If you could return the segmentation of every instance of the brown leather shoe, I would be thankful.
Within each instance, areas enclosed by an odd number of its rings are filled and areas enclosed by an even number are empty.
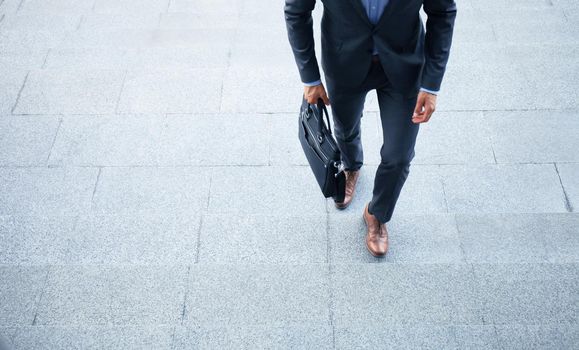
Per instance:
[[[365,222],[368,229],[366,237],[366,244],[367,248],[371,254],[375,257],[383,257],[386,253],[388,249],[388,233],[385,224],[380,222],[376,217],[368,212],[368,204],[366,204],[364,211],[363,217]]]
[[[345,190],[345,197],[343,202],[335,202],[336,208],[340,209],[344,209],[349,206],[352,200],[359,175],[360,169],[351,171],[345,170],[344,172],[346,177]]]

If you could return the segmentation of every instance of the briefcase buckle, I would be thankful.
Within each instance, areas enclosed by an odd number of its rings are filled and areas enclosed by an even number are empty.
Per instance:
[[[340,176],[338,175],[344,171],[344,167],[342,162],[333,161],[333,165],[337,170],[338,168],[338,173],[337,171],[335,175],[334,173],[334,177],[338,178],[336,177]]]

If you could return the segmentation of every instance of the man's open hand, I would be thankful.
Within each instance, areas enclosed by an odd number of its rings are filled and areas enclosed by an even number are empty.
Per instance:
[[[412,122],[417,124],[419,123],[428,122],[436,107],[436,100],[437,96],[423,91],[420,91],[417,98],[417,101],[412,118]]]
[[[325,105],[329,105],[330,103],[329,99],[327,96],[326,91],[322,83],[318,85],[314,86],[304,86],[304,97],[310,105],[311,104],[317,104],[319,98],[320,98],[324,101]]]

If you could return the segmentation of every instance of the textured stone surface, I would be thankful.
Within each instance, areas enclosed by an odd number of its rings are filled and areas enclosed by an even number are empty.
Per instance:
[[[144,266],[59,266],[50,271],[42,299],[38,306],[36,325],[138,325],[173,324],[180,319],[183,305],[187,268],[180,266],[162,266],[158,267]]]
[[[259,165],[267,165],[269,153],[269,131],[271,127],[271,117],[263,115],[213,115],[199,114],[197,115],[171,115],[166,118],[164,127],[162,131],[159,162],[168,165],[193,165],[197,166],[218,165],[225,166],[238,165],[242,166]]]
[[[575,151],[579,145],[576,135],[579,135],[579,119],[576,114],[561,111],[543,110],[535,111],[484,112],[484,119],[492,131],[493,148],[495,152],[498,163],[529,162],[579,162],[579,157]],[[520,127],[521,123],[525,124],[524,128]]]
[[[290,263],[301,264],[326,262],[327,258],[326,221],[325,215],[276,216],[266,215],[226,215],[211,214],[203,217],[203,221],[200,239],[199,262],[203,264],[212,263]]]
[[[462,264],[440,264],[428,265],[406,264],[336,264],[332,273],[332,284],[334,291],[334,313],[336,325],[340,327],[353,323],[363,325],[365,321],[371,320],[375,323],[393,325],[423,324],[440,325],[465,324],[482,325],[482,305],[470,266]]]
[[[579,313],[576,292],[579,282],[577,264],[474,264],[474,272],[477,282],[477,288],[484,299],[484,318],[486,322],[503,325],[508,324],[538,325],[549,324],[576,325]]]
[[[332,334],[332,328],[326,323],[315,324],[309,323],[301,325],[267,326],[253,326],[237,325],[225,327],[213,327],[209,326],[199,327],[180,327],[176,329],[173,347],[177,349],[194,347],[203,349],[222,348],[250,349],[254,348],[271,349],[333,349]]]
[[[420,126],[415,157],[389,226],[390,246],[387,257],[376,260],[365,248],[362,209],[371,198],[383,140],[376,92],[367,93],[362,128],[364,165],[353,202],[343,211],[335,208],[332,198],[323,198],[298,141],[297,117],[303,90],[287,36],[282,0],[0,0],[0,349],[223,349],[575,349],[579,343],[578,306],[579,220],[578,96],[579,12],[576,0],[460,0],[451,53],[433,118]],[[319,62],[323,2],[317,1],[313,12],[316,53]]]
[[[158,326],[41,326],[22,327],[17,330],[14,341],[14,349],[129,349],[142,349],[151,348],[167,350],[171,349],[173,326]]]
[[[59,120],[57,117],[45,116],[30,116],[14,118],[10,117],[0,119],[0,148],[2,151],[0,154],[0,165],[22,166],[45,165],[55,138],[59,125]]]
[[[523,262],[579,262],[579,218],[578,214],[558,213],[556,214],[471,214],[463,214],[457,215],[457,221],[460,241],[468,261],[475,263],[482,262],[496,263]]]
[[[279,264],[256,264],[246,265],[214,264],[210,265],[200,264],[191,267],[187,290],[185,318],[184,323],[188,325],[217,325],[221,324],[240,325],[294,326],[304,324],[329,322],[329,312],[328,267],[324,264],[293,265]]]
[[[220,87],[223,74],[222,70],[209,70],[191,69],[178,71],[174,70],[156,71],[151,70],[143,71],[130,71],[127,75],[119,102],[118,113],[211,113],[218,112],[221,95]]]
[[[70,215],[90,210],[91,200],[97,179],[98,169],[90,168],[40,168],[0,168],[0,214],[4,215],[11,214],[53,214]]]
[[[68,70],[39,70],[30,72],[19,99],[14,109],[14,114],[50,114],[71,113],[75,114],[90,113],[114,113],[122,85],[123,73],[118,71],[102,70],[89,71],[85,70],[74,71]]]
[[[126,116],[122,118],[108,115],[106,116],[77,116],[64,118],[53,146],[49,163],[51,165],[104,166],[120,166],[157,165],[159,161],[159,150],[160,136],[163,126],[164,116]]]
[[[325,214],[325,202],[317,183],[309,167],[242,167],[238,168],[214,167],[212,172],[210,201],[208,209],[210,213],[279,214],[290,212],[294,214]]]
[[[210,168],[126,168],[106,168],[102,170],[99,179],[94,195],[93,204],[94,212],[99,214],[142,213],[172,214],[177,213],[195,213],[207,208],[210,180]]]
[[[0,325],[4,327],[19,325],[29,325],[34,322],[36,315],[38,302],[40,301],[43,289],[46,282],[47,272],[47,268],[38,266],[30,267],[2,265],[0,268],[0,275],[3,282],[0,286]]]
[[[441,166],[440,170],[444,186],[449,211],[463,213],[476,212],[480,213],[513,212],[566,212],[564,197],[556,171],[552,164],[500,164],[489,166]]]
[[[564,164],[556,164],[557,169],[560,177],[563,188],[565,192],[565,197],[567,200],[567,210],[575,212],[579,211],[579,183],[577,179],[579,175],[579,164],[575,163],[571,163],[567,164],[563,163]]]

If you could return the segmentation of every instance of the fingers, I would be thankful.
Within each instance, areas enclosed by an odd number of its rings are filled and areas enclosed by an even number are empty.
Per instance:
[[[330,102],[328,97],[324,89],[322,96],[321,97],[324,102],[325,105],[330,105]]]
[[[311,86],[306,86],[304,92],[304,97],[309,104],[317,104],[318,100],[318,99],[322,99],[325,105],[329,105],[330,103],[329,99],[327,95],[324,87],[320,83],[320,85],[309,87]]]
[[[435,110],[435,100],[428,98],[426,94],[420,93],[418,96],[417,101],[412,118],[412,123],[421,123],[428,122]]]
[[[425,101],[425,97],[423,94],[419,94],[417,100],[414,110],[413,117],[414,118],[422,115]]]

